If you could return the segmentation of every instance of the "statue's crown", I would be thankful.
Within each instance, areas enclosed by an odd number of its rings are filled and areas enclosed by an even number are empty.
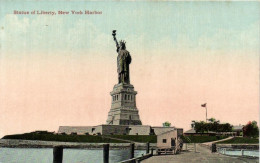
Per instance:
[[[127,43],[123,40],[120,40],[120,45],[121,43],[125,44]]]

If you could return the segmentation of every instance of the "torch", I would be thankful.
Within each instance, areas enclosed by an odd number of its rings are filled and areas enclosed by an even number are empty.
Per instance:
[[[119,47],[116,37],[116,30],[113,30],[112,33],[112,35],[116,44],[117,48],[119,48]]]

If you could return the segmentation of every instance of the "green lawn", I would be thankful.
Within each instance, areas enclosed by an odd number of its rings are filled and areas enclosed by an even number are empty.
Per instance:
[[[138,142],[145,142],[156,143],[157,141],[157,136],[155,135],[109,135],[109,137],[117,138],[127,140]]]
[[[185,144],[186,143],[201,143],[214,141],[222,139],[227,138],[227,136],[182,136],[182,138]]]
[[[125,143],[125,142],[117,140],[112,140],[108,138],[102,138],[101,136],[83,135],[62,135],[48,134],[40,133],[42,134],[32,133],[24,133],[26,134],[8,135],[3,137],[3,139],[13,139],[32,140],[37,140],[48,141],[52,141],[71,142],[81,142],[100,143]]]
[[[57,135],[52,133],[48,133],[47,132],[43,133],[29,133],[13,135],[8,135],[3,137],[3,139],[13,139],[32,140],[52,141],[71,142],[81,142],[100,143],[126,143],[125,141],[115,140],[108,138],[102,138],[101,136],[83,135]],[[156,143],[157,139],[158,138],[154,135],[151,136],[147,135],[108,135],[105,137],[112,137],[127,140],[138,142],[147,142]]]
[[[221,144],[257,144],[259,143],[259,139],[258,138],[254,138],[240,137],[235,137],[235,138],[221,142],[218,143]]]

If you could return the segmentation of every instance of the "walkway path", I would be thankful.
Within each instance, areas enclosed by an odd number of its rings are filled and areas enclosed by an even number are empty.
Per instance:
[[[202,144],[209,146],[211,146],[213,142],[214,143],[220,142],[228,140],[235,138],[233,137],[229,137],[227,138],[215,141],[203,143]]]
[[[165,155],[153,156],[141,162],[144,163],[188,163],[192,162],[205,163],[258,163],[259,161],[257,157],[257,159],[243,158],[227,156],[221,154],[215,153],[211,153],[208,149],[197,144],[196,147],[196,153],[193,151],[185,151],[179,154],[175,155]]]

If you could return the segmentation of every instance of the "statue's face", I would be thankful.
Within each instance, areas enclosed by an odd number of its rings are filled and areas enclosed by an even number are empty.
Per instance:
[[[121,49],[125,49],[125,45],[122,41],[120,44]]]

